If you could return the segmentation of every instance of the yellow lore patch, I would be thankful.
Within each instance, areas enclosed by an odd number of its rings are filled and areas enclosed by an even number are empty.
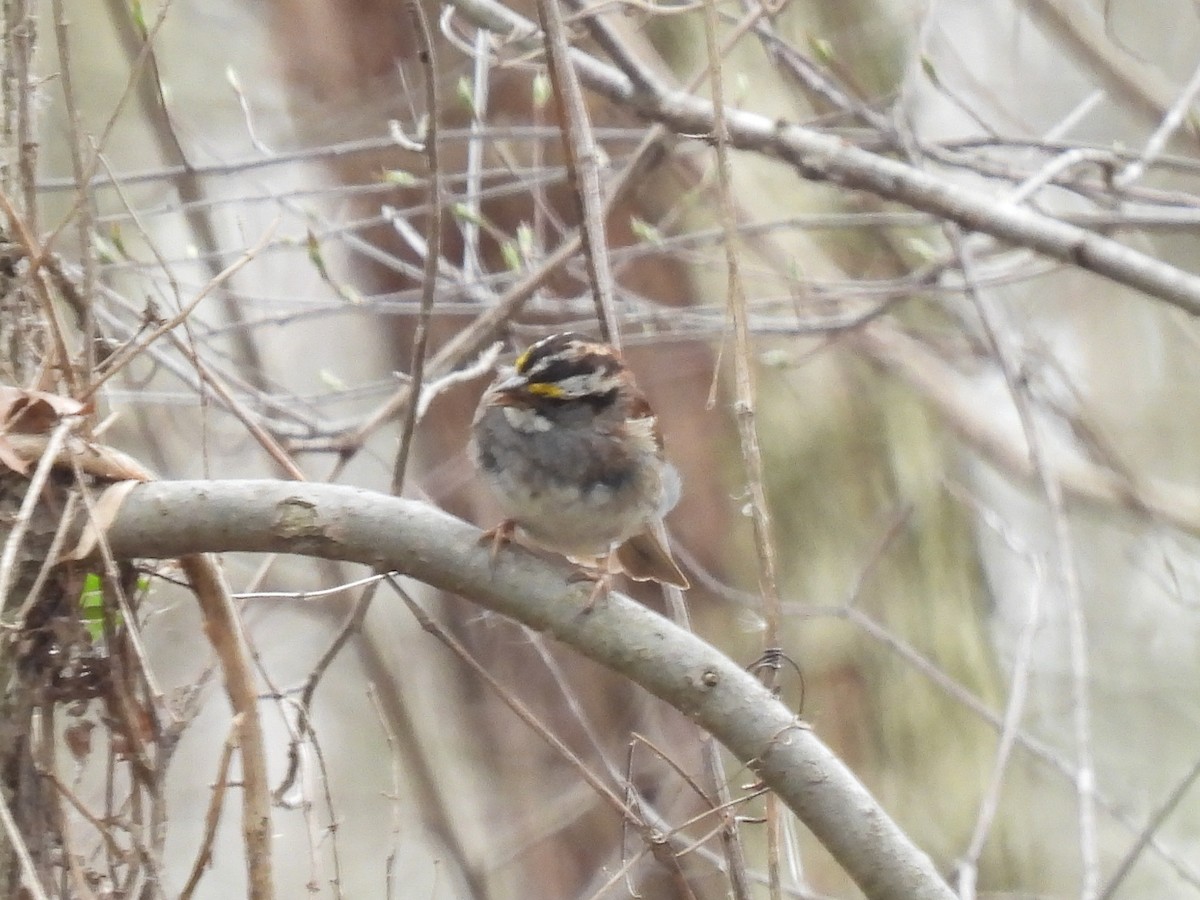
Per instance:
[[[527,386],[527,391],[536,396],[551,398],[560,398],[564,396],[564,392],[559,385],[551,383],[532,383]],[[518,360],[518,365],[522,361]]]

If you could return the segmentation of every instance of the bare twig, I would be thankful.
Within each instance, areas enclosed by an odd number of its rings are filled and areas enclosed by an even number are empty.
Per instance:
[[[538,0],[537,6],[543,29],[550,77],[564,130],[563,141],[569,181],[579,206],[582,243],[601,338],[620,349],[621,339],[613,292],[613,279],[608,257],[599,174],[599,155],[579,80],[568,59],[570,51],[563,14],[558,0]]]
[[[93,395],[100,387],[142,353],[146,347],[171,330],[185,322],[194,309],[211,293],[222,285],[238,271],[254,259],[270,242],[280,222],[276,218],[264,231],[257,242],[215,276],[207,281],[187,304],[174,315],[153,329],[140,341],[126,352],[124,356],[106,366],[104,373],[96,377],[78,399],[84,400]]]
[[[77,239],[81,249],[83,276],[80,293],[83,303],[82,315],[84,370],[91,373],[95,366],[95,321],[92,309],[94,299],[96,278],[96,261],[93,253],[88,252],[96,211],[91,189],[86,183],[82,151],[82,131],[79,109],[73,83],[68,23],[63,0],[54,0],[52,4],[60,75],[64,104],[68,120],[68,141],[72,171],[82,197],[77,218]]]
[[[33,513],[42,497],[42,492],[50,472],[69,431],[75,424],[74,419],[68,418],[59,423],[51,434],[31,479],[0,556],[0,610],[9,608],[8,595],[11,586],[16,558]],[[0,645],[1,654],[4,645]]]
[[[474,281],[482,275],[480,251],[480,233],[482,169],[485,141],[482,135],[487,115],[490,89],[490,70],[491,58],[488,48],[490,34],[485,29],[477,29],[472,50],[471,115],[467,152],[465,202],[467,214],[461,224],[463,239],[463,253],[462,268],[467,281]],[[432,133],[427,140],[434,140]]]
[[[363,592],[355,601],[355,605],[333,639],[309,672],[300,690],[297,702],[300,718],[298,729],[301,737],[311,734],[312,728],[310,711],[315,693],[329,667],[345,647],[351,637],[359,633],[379,584],[378,580],[372,579],[366,586]],[[298,738],[292,741],[289,747],[287,768],[281,781],[274,791],[275,798],[281,798],[291,790],[300,771],[300,747]]]
[[[218,765],[216,779],[213,785],[209,804],[205,814],[203,836],[189,875],[180,893],[180,900],[190,900],[211,860],[216,832],[223,808],[223,803],[228,784],[228,776],[233,753],[239,742],[239,734],[243,717],[239,714],[234,716],[229,733],[224,743]]]
[[[1123,187],[1138,180],[1145,174],[1147,168],[1162,152],[1167,143],[1183,122],[1200,90],[1200,65],[1193,72],[1188,82],[1167,111],[1162,120],[1149,139],[1137,160],[1129,165],[1114,178],[1114,184]]]
[[[392,825],[391,840],[384,868],[385,880],[385,898],[389,900],[393,897],[393,880],[394,868],[400,837],[402,818],[400,792],[400,761],[396,735],[380,703],[374,684],[367,682],[366,690],[385,738],[389,753],[392,788]]]
[[[1128,101],[1133,109],[1147,119],[1160,120],[1170,108],[1176,88],[1162,70],[1148,60],[1143,60],[1124,50],[1106,32],[1106,24],[1100,10],[1079,0],[1035,0],[1029,6],[1030,12],[1060,38],[1057,43],[1085,63],[1107,89]]]
[[[1045,579],[1040,562],[1034,559],[1035,579],[1030,592],[1030,601],[1018,639],[1006,705],[990,779],[980,804],[974,829],[959,867],[960,876],[958,885],[961,900],[976,900],[976,875],[979,862],[998,808],[1009,763],[1016,744],[1027,699],[1033,660],[1034,639],[1041,624],[1042,601],[1045,590]]]
[[[1025,481],[1038,478],[1031,464],[1027,443],[1011,431],[1006,422],[1000,422],[994,410],[985,408],[965,376],[932,352],[929,348],[888,324],[873,323],[845,338],[850,344],[862,350],[867,359],[912,387],[936,408],[952,431],[1000,469]],[[1152,478],[1139,479],[1137,483],[1110,467],[1099,465],[1079,453],[1058,454],[1050,462],[1063,486],[1072,497],[1102,505],[1121,507],[1151,521],[1159,521],[1193,534],[1200,534],[1200,494],[1185,485]]]
[[[762,595],[765,624],[764,644],[768,652],[779,649],[781,616],[770,512],[766,501],[764,469],[755,416],[756,389],[746,310],[746,300],[736,251],[737,241],[726,125],[723,78],[717,39],[717,20],[715,3],[710,1],[705,6],[705,32],[711,75],[714,115],[714,132],[721,220],[726,230],[725,261],[727,272],[727,299],[735,337],[735,411],[747,481],[758,566],[758,583]],[[730,864],[731,887],[736,898],[749,898],[744,852],[735,816],[729,816],[722,834]],[[768,873],[771,897],[777,900],[781,895],[777,833],[778,812],[768,798]],[[770,669],[766,683],[768,688],[774,691],[776,671]],[[718,780],[722,804],[728,801],[728,790]]]
[[[727,108],[724,112],[730,147],[758,152],[790,163],[801,178],[829,182],[896,201],[958,223],[967,230],[979,231],[1096,273],[1178,307],[1193,315],[1200,315],[1200,278],[1120,243],[1031,210],[999,203],[987,192],[956,184],[946,178],[850,145],[839,137],[739,109]],[[583,83],[604,96],[681,134],[714,134],[715,118],[712,102],[693,96],[664,91],[650,98],[636,88],[623,73],[575,49],[570,55]],[[455,0],[455,6],[474,22],[504,35],[536,33],[531,22],[493,0]]]
[[[456,657],[495,692],[501,699],[523,722],[567,760],[593,790],[627,821],[639,826],[643,825],[638,814],[621,799],[610,786],[588,768],[575,752],[565,745],[562,740],[545,726],[520,699],[503,687],[489,671],[481,665],[469,651],[451,635],[436,624],[400,585],[394,578],[389,578],[389,583],[423,629],[453,652]]]
[[[407,4],[421,50],[418,55],[423,60],[426,97],[427,131],[425,141],[425,153],[427,161],[429,198],[426,229],[426,246],[420,308],[413,339],[412,370],[409,384],[410,400],[407,404],[399,448],[394,464],[391,489],[397,496],[402,492],[414,434],[425,371],[428,335],[436,293],[441,250],[443,204],[440,160],[438,144],[438,120],[442,113],[438,85],[439,74],[432,35],[421,0],[410,0]],[[369,588],[365,596],[372,595]]]
[[[1029,460],[1044,494],[1054,522],[1054,548],[1063,601],[1066,605],[1072,680],[1072,713],[1078,763],[1076,781],[1078,797],[1079,847],[1083,875],[1081,898],[1089,900],[1095,896],[1099,875],[1099,857],[1095,818],[1095,772],[1092,754],[1091,710],[1087,636],[1074,545],[1063,502],[1064,486],[1047,459],[1043,440],[1021,371],[1019,352],[1013,345],[1013,331],[1003,308],[985,292],[978,290],[972,279],[973,260],[956,225],[947,225],[947,235],[959,256],[968,294],[977,309],[991,352],[1004,377],[1010,398],[1016,410],[1028,448]]]
[[[1167,798],[1152,815],[1097,896],[1097,900],[1111,900],[1148,847],[1152,844],[1154,835],[1200,778],[1200,759],[1198,759],[1185,775],[1171,791]]]
[[[438,380],[451,373],[465,361],[482,352],[497,336],[505,325],[544,284],[579,251],[582,239],[577,230],[564,239],[542,263],[497,298],[486,290],[481,290],[490,307],[445,343],[428,364],[429,378]],[[368,416],[363,423],[334,442],[334,448],[350,456],[361,449],[368,437],[406,408],[412,396],[410,386],[406,384],[382,405]],[[605,215],[609,214],[646,169],[651,152],[662,138],[662,132],[656,131],[644,138],[631,160],[612,183],[605,207]],[[328,449],[329,442],[325,440],[321,445],[307,449]]]
[[[27,0],[14,0],[6,10],[11,18],[11,25],[6,36],[10,44],[12,58],[6,61],[16,82],[16,110],[5,109],[5,117],[15,114],[16,122],[15,146],[20,149],[17,163],[25,218],[32,234],[40,232],[38,203],[36,191],[36,175],[38,148],[35,116],[39,105],[35,101],[35,58],[38,30],[38,19],[32,6]]]
[[[0,824],[3,828],[6,836],[17,856],[20,863],[25,888],[29,891],[34,900],[50,900],[38,876],[37,869],[26,842],[14,819],[6,798],[0,794]]]
[[[149,126],[149,134],[161,156],[168,162],[179,164],[180,170],[173,180],[183,205],[183,216],[201,251],[196,260],[205,265],[210,279],[218,278],[217,265],[212,256],[220,246],[213,218],[205,212],[201,203],[205,196],[204,184],[193,170],[173,121],[159,65],[154,33],[135,20],[134,11],[118,0],[108,0],[110,15],[118,38],[131,62],[131,82],[136,88],[136,95],[142,116]],[[262,386],[262,360],[253,334],[246,329],[235,329],[229,337],[245,377]],[[242,322],[242,308],[234,298],[225,293],[219,301],[227,318],[233,322]]]
[[[270,802],[262,727],[257,705],[258,699],[245,640],[235,605],[213,560],[201,554],[184,554],[179,557],[181,566],[192,585],[205,620],[205,631],[222,667],[226,691],[235,715],[242,717],[238,728],[242,775],[243,813],[242,829],[245,844],[249,900],[274,900],[271,851],[272,840]]]
[[[167,332],[167,337],[191,363],[202,380],[223,401],[227,408],[246,428],[259,445],[287,476],[298,481],[308,480],[303,471],[269,431],[265,428],[215,371],[202,360],[190,343],[177,336],[172,332]]]
[[[85,170],[84,179],[71,187],[75,195],[65,216],[44,241],[40,251],[31,261],[31,271],[36,270],[45,258],[53,249],[59,234],[76,216],[79,206],[87,201],[88,194],[78,189],[85,184],[90,184],[100,164],[100,154],[140,80],[141,75],[149,60],[152,48],[160,30],[166,21],[173,0],[164,0],[153,25],[146,31],[142,47],[131,64],[129,78],[95,144],[95,148]]]
[[[53,342],[51,361],[56,361],[68,386],[74,391],[76,384],[76,375],[70,359],[66,338],[66,329],[40,270],[39,261],[46,252],[46,244],[40,244],[25,218],[18,213],[11,200],[4,191],[0,188],[0,206],[26,257],[30,261],[27,276],[41,307],[44,321]]]

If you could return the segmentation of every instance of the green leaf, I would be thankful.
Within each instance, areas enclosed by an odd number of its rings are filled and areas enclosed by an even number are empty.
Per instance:
[[[328,369],[323,368],[318,371],[318,377],[322,384],[336,391],[343,391],[348,387],[344,380]]]
[[[461,76],[456,83],[456,94],[460,102],[470,111],[474,114],[474,92],[473,85],[470,79],[465,76]]]
[[[663,239],[660,231],[651,224],[636,216],[631,216],[631,229],[634,235],[641,241],[657,246],[663,246]]]
[[[102,640],[104,636],[104,622],[105,616],[101,575],[94,573],[88,573],[85,578],[79,601],[80,609],[80,618],[94,643]],[[119,615],[115,624],[121,624]]]
[[[149,29],[145,16],[145,11],[140,0],[131,0],[130,9],[133,23],[141,39],[144,40],[148,37]]]
[[[930,57],[923,53],[920,58],[921,67],[924,73],[931,83],[936,86],[940,86],[941,83],[934,65]]]
[[[808,42],[811,48],[822,63],[828,65],[834,62],[836,58],[835,52],[832,44],[828,39],[809,35]]]
[[[519,271],[522,267],[522,257],[516,245],[510,241],[505,241],[501,246],[501,251],[505,264],[510,271]]]
[[[411,173],[405,170],[385,169],[382,175],[382,179],[384,183],[405,187],[414,186],[417,182],[417,178]]]
[[[452,208],[452,214],[456,219],[478,225],[482,227],[486,224],[485,221],[479,213],[466,204],[462,203],[455,203]]]
[[[93,249],[96,254],[98,260],[103,263],[113,263],[119,261],[119,255],[113,245],[102,235],[97,233],[93,233],[92,238]]]
[[[940,255],[934,246],[927,240],[922,237],[915,235],[908,235],[903,238],[902,242],[906,249],[920,261],[926,263],[936,260]]]
[[[123,242],[123,236],[120,226],[113,222],[108,229],[108,241],[119,258],[128,260],[130,257],[127,249]]]
[[[542,71],[537,73],[534,78],[532,84],[532,98],[534,107],[542,110],[552,95],[552,84],[546,72]]]
[[[526,222],[522,221],[517,228],[517,245],[520,252],[521,258],[527,261],[532,259],[534,254],[534,235],[532,227]]]
[[[322,254],[320,244],[314,232],[310,228],[306,232],[306,248],[307,254],[310,260],[316,268],[322,279],[327,282],[330,280],[328,272]]]

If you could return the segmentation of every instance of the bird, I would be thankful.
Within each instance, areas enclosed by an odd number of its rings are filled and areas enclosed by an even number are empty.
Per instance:
[[[491,542],[493,558],[518,529],[535,543],[562,554],[583,567],[578,575],[596,581],[587,609],[607,590],[615,566],[637,581],[654,581],[686,589],[690,583],[655,532],[657,521],[671,509],[681,493],[679,474],[666,460],[657,418],[618,351],[612,345],[567,331],[540,339],[518,356],[512,369],[503,368],[481,397],[471,428],[470,456],[497,500],[505,518],[483,536]]]

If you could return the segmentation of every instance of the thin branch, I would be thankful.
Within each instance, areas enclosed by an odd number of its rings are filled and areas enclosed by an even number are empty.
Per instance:
[[[94,372],[96,327],[92,306],[95,295],[96,273],[96,257],[89,250],[96,212],[92,190],[86,183],[83,160],[82,136],[83,132],[73,81],[70,46],[70,31],[66,17],[64,0],[53,0],[52,5],[60,76],[65,110],[68,122],[67,142],[69,147],[72,172],[82,199],[77,217],[77,237],[82,257],[83,278],[80,293],[83,303],[82,315],[84,371]]]
[[[75,394],[76,378],[75,369],[71,362],[66,340],[66,331],[57,306],[50,294],[46,280],[40,271],[39,261],[47,251],[45,244],[40,244],[28,221],[18,213],[11,200],[4,191],[0,188],[0,208],[8,219],[8,228],[13,231],[29,264],[26,275],[39,302],[46,326],[54,346],[48,362],[56,362],[69,388]]]
[[[957,226],[947,224],[946,233],[960,261],[967,292],[977,311],[991,352],[1002,374],[1028,447],[1029,460],[1046,500],[1053,522],[1055,560],[1067,614],[1069,655],[1072,677],[1072,720],[1077,756],[1076,788],[1078,797],[1078,842],[1082,872],[1081,898],[1089,900],[1095,896],[1098,884],[1100,863],[1096,829],[1095,772],[1092,743],[1089,650],[1075,547],[1064,507],[1064,487],[1055,470],[1049,463],[1041,430],[1033,409],[1026,380],[1022,376],[1023,363],[1014,344],[1014,330],[1004,307],[988,293],[978,289],[972,277],[973,257]]]
[[[423,63],[426,94],[426,111],[427,129],[424,148],[428,166],[428,185],[429,197],[426,230],[424,266],[420,308],[413,339],[412,372],[408,387],[410,399],[406,406],[400,444],[394,464],[391,488],[393,494],[400,495],[402,491],[414,434],[425,371],[429,329],[436,292],[441,253],[443,208],[441,170],[438,143],[438,121],[442,111],[439,97],[438,80],[439,75],[433,39],[421,0],[409,0],[408,6],[421,51],[417,54]],[[373,591],[369,588],[365,595],[369,597]]]
[[[758,579],[765,617],[764,642],[768,652],[779,649],[781,616],[770,513],[765,494],[765,476],[755,414],[756,389],[747,321],[746,300],[737,251],[736,219],[726,126],[722,58],[717,39],[717,14],[714,0],[704,5],[704,29],[715,117],[713,134],[715,148],[721,223],[725,229],[724,254],[727,277],[727,301],[735,338],[735,414],[750,498],[751,516],[758,563]],[[736,816],[729,815],[721,834],[729,862],[730,886],[735,898],[746,900],[750,893],[746,872],[745,853]],[[768,872],[770,896],[775,900],[781,896],[775,824],[778,818],[770,817],[768,832]],[[717,784],[721,804],[728,803],[729,793],[722,779]],[[769,668],[765,684],[774,694],[776,671]],[[775,811],[772,802],[768,798],[768,808]]]
[[[1176,89],[1170,78],[1155,64],[1138,58],[1124,49],[1108,35],[1104,20],[1097,7],[1079,0],[1033,0],[1028,7],[1033,16],[1058,38],[1056,44],[1084,63],[1104,87],[1113,94],[1126,100],[1137,113],[1150,120],[1160,120],[1170,108]]]
[[[871,362],[913,388],[938,411],[950,429],[976,451],[1006,473],[1023,480],[1034,480],[1038,475],[1031,464],[1027,442],[981,400],[969,379],[918,341],[889,324],[875,322],[844,338]],[[1200,534],[1200,494],[1183,484],[1148,478],[1132,482],[1126,475],[1089,459],[1081,453],[1056,453],[1049,463],[1069,496],[1100,505],[1126,509],[1148,520],[1176,527],[1190,534]]]
[[[1200,66],[1196,66],[1188,82],[1167,111],[1159,125],[1148,140],[1137,160],[1129,165],[1114,178],[1114,184],[1123,187],[1136,181],[1144,175],[1148,166],[1161,154],[1167,143],[1179,128],[1192,107],[1193,102],[1200,91]]]
[[[150,56],[151,50],[166,19],[174,0],[164,0],[154,23],[145,33],[142,47],[131,64],[129,77],[109,117],[95,142],[95,147],[86,167],[84,182],[70,186],[75,195],[65,216],[45,240],[39,253],[31,262],[31,270],[40,267],[44,258],[52,251],[59,234],[76,216],[79,206],[86,202],[87,194],[81,190],[82,184],[90,184],[95,176],[100,164],[100,153],[118,122],[129,99],[133,94]]]
[[[1143,854],[1147,847],[1151,845],[1155,834],[1165,821],[1200,778],[1200,759],[1198,759],[1171,792],[1164,803],[1156,810],[1139,834],[1137,838],[1097,896],[1097,900],[1111,900]]]
[[[579,251],[582,239],[577,230],[564,239],[540,265],[499,296],[482,286],[465,286],[468,291],[486,301],[489,308],[445,343],[428,365],[429,377],[437,380],[451,373],[467,360],[482,352],[497,336],[505,325],[544,284]],[[406,407],[412,396],[411,388],[406,384],[375,411],[358,427],[339,438],[333,446],[350,457],[363,447],[367,438]],[[645,172],[663,133],[656,129],[644,138],[626,166],[611,184],[604,211],[607,217]],[[318,446],[305,449],[331,449],[327,440]]]
[[[483,29],[478,29],[474,39],[472,58],[472,83],[470,134],[467,147],[465,202],[467,213],[460,225],[463,237],[463,252],[462,269],[467,281],[477,280],[483,275],[480,251],[480,221],[482,214],[483,154],[487,145],[482,135],[487,115],[489,98],[491,56],[488,51],[489,33]],[[427,141],[435,141],[436,129],[426,136]],[[437,150],[426,150],[431,154]],[[452,10],[447,7],[445,13]]]
[[[569,763],[582,779],[626,821],[644,830],[644,824],[636,812],[618,796],[616,792],[588,767],[563,741],[541,722],[517,696],[503,686],[466,648],[444,629],[438,626],[433,620],[400,585],[395,579],[391,578],[389,582],[422,629],[444,645],[501,699],[518,718]]]
[[[217,251],[219,242],[213,217],[205,214],[201,203],[205,198],[204,184],[192,169],[172,118],[158,60],[153,34],[135,19],[134,13],[123,0],[107,0],[113,26],[125,54],[134,68],[131,76],[142,120],[147,123],[149,135],[161,157],[169,163],[178,164],[182,170],[173,181],[184,208],[183,217],[199,249],[196,260],[206,266],[210,280],[217,277],[217,263],[208,255]],[[241,328],[230,335],[234,353],[245,376],[256,383],[262,383],[263,365],[259,349],[250,332]],[[224,312],[229,321],[240,322],[243,309],[236,299],[227,294],[219,299]]]
[[[212,390],[225,405],[228,411],[241,422],[259,445],[287,476],[298,481],[308,480],[303,471],[269,431],[259,422],[257,418],[233,392],[223,379],[207,364],[200,357],[192,345],[172,332],[168,332],[166,336],[193,366],[204,384]]]
[[[258,699],[248,651],[236,607],[213,560],[201,554],[179,554],[180,565],[191,583],[205,621],[205,631],[222,668],[225,686],[235,716],[240,716],[239,739],[242,776],[243,814],[242,826],[248,876],[248,897],[252,900],[274,900],[271,856],[272,838],[270,800],[262,727],[257,705]]]
[[[392,825],[388,851],[384,868],[386,900],[392,900],[395,863],[400,843],[402,820],[400,757],[397,737],[380,701],[374,683],[367,681],[366,691],[387,745],[390,764]]]
[[[565,23],[559,0],[538,0],[537,7],[543,30],[549,73],[560,118],[564,125],[563,144],[567,164],[568,180],[579,206],[582,247],[592,293],[601,338],[619,349],[621,345],[620,331],[613,293],[613,278],[608,256],[599,175],[599,154],[583,94],[575,69],[569,63],[570,46],[567,40]]]
[[[24,838],[17,826],[6,798],[0,793],[0,824],[20,863],[25,887],[30,893],[34,900],[50,900],[39,878],[36,866]]]
[[[979,231],[1098,274],[1174,305],[1193,315],[1200,315],[1200,278],[1116,241],[1031,210],[1000,202],[986,191],[959,185],[949,179],[850,145],[840,137],[739,109],[726,108],[725,115],[730,147],[753,151],[790,163],[801,178],[862,190],[950,220],[971,231]],[[677,92],[664,92],[652,97],[636,90],[625,74],[575,49],[570,56],[584,84],[641,117],[662,123],[679,135],[715,134],[715,117],[711,101]],[[531,22],[493,0],[454,0],[455,6],[474,22],[504,35],[537,33]]]
[[[0,611],[9,608],[8,595],[14,575],[17,554],[35,509],[42,497],[42,492],[54,463],[74,422],[74,418],[67,418],[58,425],[50,435],[26,491],[16,517],[12,524],[0,557]]]
[[[35,57],[38,29],[38,19],[33,4],[23,0],[16,0],[10,4],[12,24],[8,35],[12,52],[11,67],[17,91],[15,148],[20,149],[16,167],[19,174],[25,219],[32,234],[40,232],[38,201],[36,190],[36,177],[38,146],[36,135],[38,131],[35,121],[37,108],[35,82]],[[3,115],[8,116],[14,112],[6,109]]]
[[[180,900],[190,900],[212,858],[213,844],[223,808],[223,803],[228,784],[228,775],[233,753],[239,742],[239,734],[243,718],[236,714],[231,725],[230,732],[224,743],[218,765],[217,774],[209,804],[205,814],[204,831],[198,851],[189,875],[180,894]]]
[[[135,359],[139,357],[145,348],[160,337],[186,321],[188,317],[201,302],[257,256],[270,242],[280,222],[277,218],[269,224],[256,243],[203,285],[189,302],[174,315],[150,331],[148,335],[127,351],[120,360],[110,362],[102,375],[96,377],[78,399],[85,400],[91,396],[107,381]]]
[[[379,584],[378,573],[367,585],[337,633],[310,671],[300,690],[297,705],[300,719],[297,726],[300,733],[289,745],[287,768],[279,786],[273,791],[277,799],[284,797],[292,788],[300,772],[300,739],[312,733],[311,710],[313,697],[325,674],[349,641],[351,637],[359,633]]]
[[[979,807],[974,828],[960,865],[959,891],[961,900],[975,900],[978,864],[998,808],[1008,767],[1016,744],[1027,701],[1033,660],[1034,640],[1041,622],[1042,601],[1045,589],[1043,568],[1035,562],[1035,578],[1025,619],[1018,636],[1010,684],[990,779]]]

